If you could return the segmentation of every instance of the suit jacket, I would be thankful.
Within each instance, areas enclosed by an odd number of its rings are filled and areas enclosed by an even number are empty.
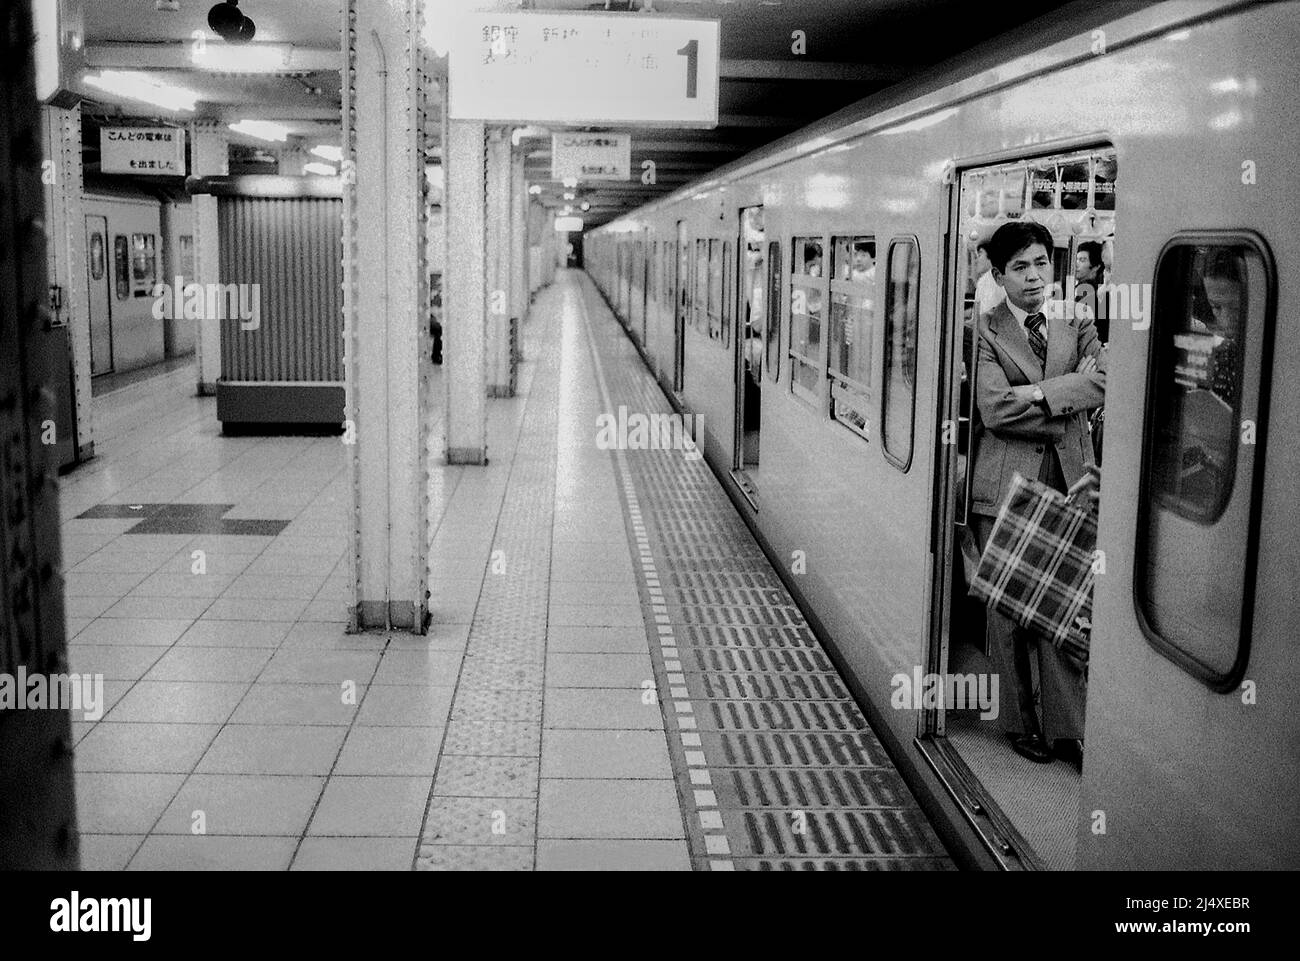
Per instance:
[[[1048,348],[1045,370],[1030,347],[1023,329],[1004,301],[979,319],[978,327],[976,402],[974,416],[975,461],[972,477],[972,512],[995,516],[1016,472],[1029,479],[1038,477],[1048,444],[1054,447],[1066,484],[1073,484],[1095,460],[1087,425],[1087,412],[1104,404],[1105,354],[1091,318],[1050,318],[1047,327]],[[1038,384],[1045,395],[1047,410],[1030,400],[1014,397],[1012,386]],[[1085,375],[1074,370],[1084,355],[1098,356],[1098,370]]]

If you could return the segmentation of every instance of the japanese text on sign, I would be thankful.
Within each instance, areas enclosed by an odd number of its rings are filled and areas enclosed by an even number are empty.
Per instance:
[[[581,181],[605,180],[624,181],[630,179],[631,136],[627,134],[565,132],[552,134],[552,178],[561,181],[571,177]]]
[[[182,176],[186,175],[185,152],[185,131],[178,128],[107,128],[101,128],[101,168],[104,173],[129,173],[170,176]]]
[[[627,17],[598,13],[464,13],[449,26],[449,114],[452,118],[504,122],[597,124],[628,123],[704,127],[716,126],[718,118],[718,20],[689,20],[651,16]]]

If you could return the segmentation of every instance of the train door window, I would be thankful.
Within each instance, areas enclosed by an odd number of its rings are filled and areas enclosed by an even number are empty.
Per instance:
[[[193,236],[189,234],[183,234],[178,237],[179,258],[181,275],[187,280],[192,279],[194,275],[194,249]]]
[[[767,329],[765,339],[765,364],[769,380],[779,383],[780,375],[783,337],[781,303],[782,267],[781,244],[777,241],[773,241],[768,244],[768,286],[766,304]]]
[[[131,290],[130,275],[131,264],[129,239],[123,235],[116,235],[114,239],[114,271],[115,293],[118,300],[129,299]]]
[[[722,261],[721,270],[722,274],[721,335],[724,347],[730,347],[733,322],[735,311],[734,269],[732,259],[732,246],[730,241],[722,241]]]
[[[832,268],[830,284],[830,309],[828,330],[830,395],[830,415],[863,437],[869,436],[868,411],[871,377],[876,281],[876,243],[872,236],[832,237]]]
[[[792,265],[790,324],[791,392],[812,403],[819,403],[821,384],[825,377],[822,341],[822,330],[825,295],[825,279],[823,275],[824,241],[817,237],[795,237],[792,242]]]
[[[151,234],[136,233],[131,236],[131,285],[132,295],[137,298],[150,296],[156,282],[157,268],[156,237]]]
[[[104,234],[98,230],[91,233],[89,249],[89,263],[91,279],[96,281],[103,280],[106,268],[106,255]]]
[[[920,267],[919,246],[915,237],[890,241],[886,265],[883,343],[883,379],[881,425],[882,444],[885,458],[905,473],[910,466],[913,446],[919,305],[919,277]]]
[[[711,239],[708,243],[708,337],[713,340],[721,340],[722,332],[721,310],[722,302],[722,281],[721,242]]]
[[[1245,668],[1249,649],[1259,493],[1268,383],[1272,282],[1266,250],[1252,238],[1236,234],[1228,238],[1203,236],[1177,240],[1166,247],[1157,266],[1153,332],[1135,576],[1138,608],[1146,637],[1160,652],[1217,691],[1234,690]]]
[[[700,238],[696,243],[696,251],[694,283],[695,292],[692,318],[695,328],[699,331],[704,333],[707,329],[708,290],[708,241]]]

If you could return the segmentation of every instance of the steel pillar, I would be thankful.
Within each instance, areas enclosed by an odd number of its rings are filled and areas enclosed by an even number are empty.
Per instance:
[[[447,267],[444,277],[444,367],[447,382],[446,457],[450,464],[486,464],[487,380],[485,277],[486,262],[485,213],[485,126],[482,122],[453,120],[445,124],[444,162],[446,182],[445,214]]]
[[[513,243],[510,236],[511,220],[511,141],[509,128],[493,127],[489,129],[487,142],[486,193],[487,262],[486,267],[488,397],[509,397],[514,395],[515,381],[511,292],[511,271],[510,260]]]
[[[63,304],[61,314],[68,324],[72,348],[77,459],[81,461],[94,457],[94,424],[92,407],[90,321],[87,293],[87,245],[83,198],[82,130],[80,106],[68,109],[45,106],[41,108],[41,126],[44,148],[42,179],[44,188],[49,283],[59,286]]]
[[[352,630],[400,629],[423,634],[427,619],[427,482],[425,370],[430,361],[427,306],[425,157],[428,94],[432,85],[421,40],[422,0],[347,0],[344,7],[344,308],[344,335],[347,402],[344,441],[350,453],[353,494],[351,534],[354,596],[350,610]]]
[[[511,270],[511,314],[516,331],[520,331],[529,306],[529,293],[527,271],[528,266],[527,211],[528,198],[525,171],[525,153],[517,149],[511,159],[510,187],[511,205],[510,228]],[[523,335],[516,336],[514,361],[516,365],[523,360]]]
[[[46,269],[47,241],[43,206],[41,149],[42,119],[35,98],[30,4],[12,3],[0,7],[0,477],[0,673],[15,682],[25,672],[22,688],[25,700],[33,675],[67,675],[68,669],[62,586],[58,494],[50,447],[42,442],[43,426],[54,416],[54,395],[67,376],[66,342],[50,328]],[[73,744],[69,710],[11,704],[0,712],[0,870],[76,870],[79,866],[73,774]]]
[[[206,285],[220,283],[218,201],[216,196],[201,193],[192,198],[194,249],[194,273],[193,282]],[[229,142],[227,128],[221,124],[209,122],[195,122],[190,126],[192,175],[200,177],[229,174]],[[213,396],[216,392],[216,384],[221,375],[220,324],[213,320],[197,319],[195,323],[195,342],[197,377],[197,391],[200,396]]]

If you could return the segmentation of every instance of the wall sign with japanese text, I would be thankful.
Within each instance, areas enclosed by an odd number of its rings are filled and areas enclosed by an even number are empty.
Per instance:
[[[187,172],[185,153],[186,142],[184,129],[171,127],[101,127],[101,168],[103,173],[167,176],[185,176]]]
[[[567,131],[552,134],[552,179],[561,181],[571,177],[580,181],[628,181],[631,175],[631,134]]]
[[[718,123],[719,23],[716,19],[693,20],[646,15],[530,12],[463,13],[449,26],[449,117],[490,122],[665,125],[710,128]]]

